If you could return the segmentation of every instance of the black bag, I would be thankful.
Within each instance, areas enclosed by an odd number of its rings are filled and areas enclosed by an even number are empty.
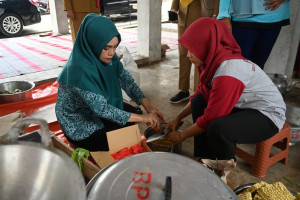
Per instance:
[[[168,11],[169,17],[169,21],[173,22],[171,21],[177,21],[178,20],[178,16],[177,13],[176,13],[172,11]]]

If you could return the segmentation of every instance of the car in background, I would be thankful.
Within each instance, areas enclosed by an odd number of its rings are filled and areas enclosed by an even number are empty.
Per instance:
[[[41,14],[37,6],[32,3],[28,0],[0,0],[0,31],[6,36],[10,37],[14,37],[19,36],[22,32],[24,26],[26,26],[41,22]]]
[[[48,0],[28,0],[30,1],[39,8],[41,15],[43,15],[50,14],[50,10],[48,8]]]
[[[101,15],[106,16],[114,15],[115,14],[126,15],[130,15],[137,12],[137,10],[134,5],[137,5],[137,0],[100,0]]]

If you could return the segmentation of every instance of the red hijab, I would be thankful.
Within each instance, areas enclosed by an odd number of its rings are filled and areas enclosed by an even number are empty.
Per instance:
[[[223,61],[231,59],[244,59],[241,54],[241,50],[234,38],[227,25],[223,22],[212,18],[204,17],[197,20],[190,25],[178,41],[204,63],[202,66],[197,66],[199,74],[200,79],[199,84],[197,90],[203,94],[203,95],[207,102],[209,98],[210,88],[209,83],[214,75],[219,66]]]

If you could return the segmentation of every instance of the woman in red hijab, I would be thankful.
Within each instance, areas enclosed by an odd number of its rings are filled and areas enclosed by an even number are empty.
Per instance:
[[[197,91],[195,92],[186,106],[167,126],[173,130],[168,137],[171,142],[178,143],[184,141],[186,138],[194,136],[194,156],[216,160],[228,160],[235,159],[235,152],[236,144],[255,143],[268,139],[277,133],[282,128],[285,121],[285,104],[281,95],[277,88],[260,67],[248,60],[244,59],[241,55],[241,51],[227,26],[224,22],[209,18],[201,18],[193,23],[185,32],[178,41],[189,50],[187,56],[191,61],[198,68],[200,79]],[[175,128],[181,120],[188,116],[191,113],[194,124],[180,133]]]

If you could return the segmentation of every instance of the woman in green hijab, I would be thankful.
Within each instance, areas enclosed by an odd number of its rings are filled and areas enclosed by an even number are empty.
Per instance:
[[[134,122],[146,123],[149,127],[158,128],[163,120],[161,112],[151,105],[135,82],[131,75],[125,70],[115,53],[117,47],[121,40],[120,34],[111,20],[107,18],[94,14],[89,14],[85,18],[80,26],[72,52],[64,68],[58,78],[59,86],[56,107],[56,115],[63,132],[69,141],[79,147],[92,151],[103,151],[108,150],[106,132],[124,127],[130,125]],[[136,109],[132,106],[123,102],[121,88],[139,105],[142,105],[148,114],[143,115],[135,113]]]

